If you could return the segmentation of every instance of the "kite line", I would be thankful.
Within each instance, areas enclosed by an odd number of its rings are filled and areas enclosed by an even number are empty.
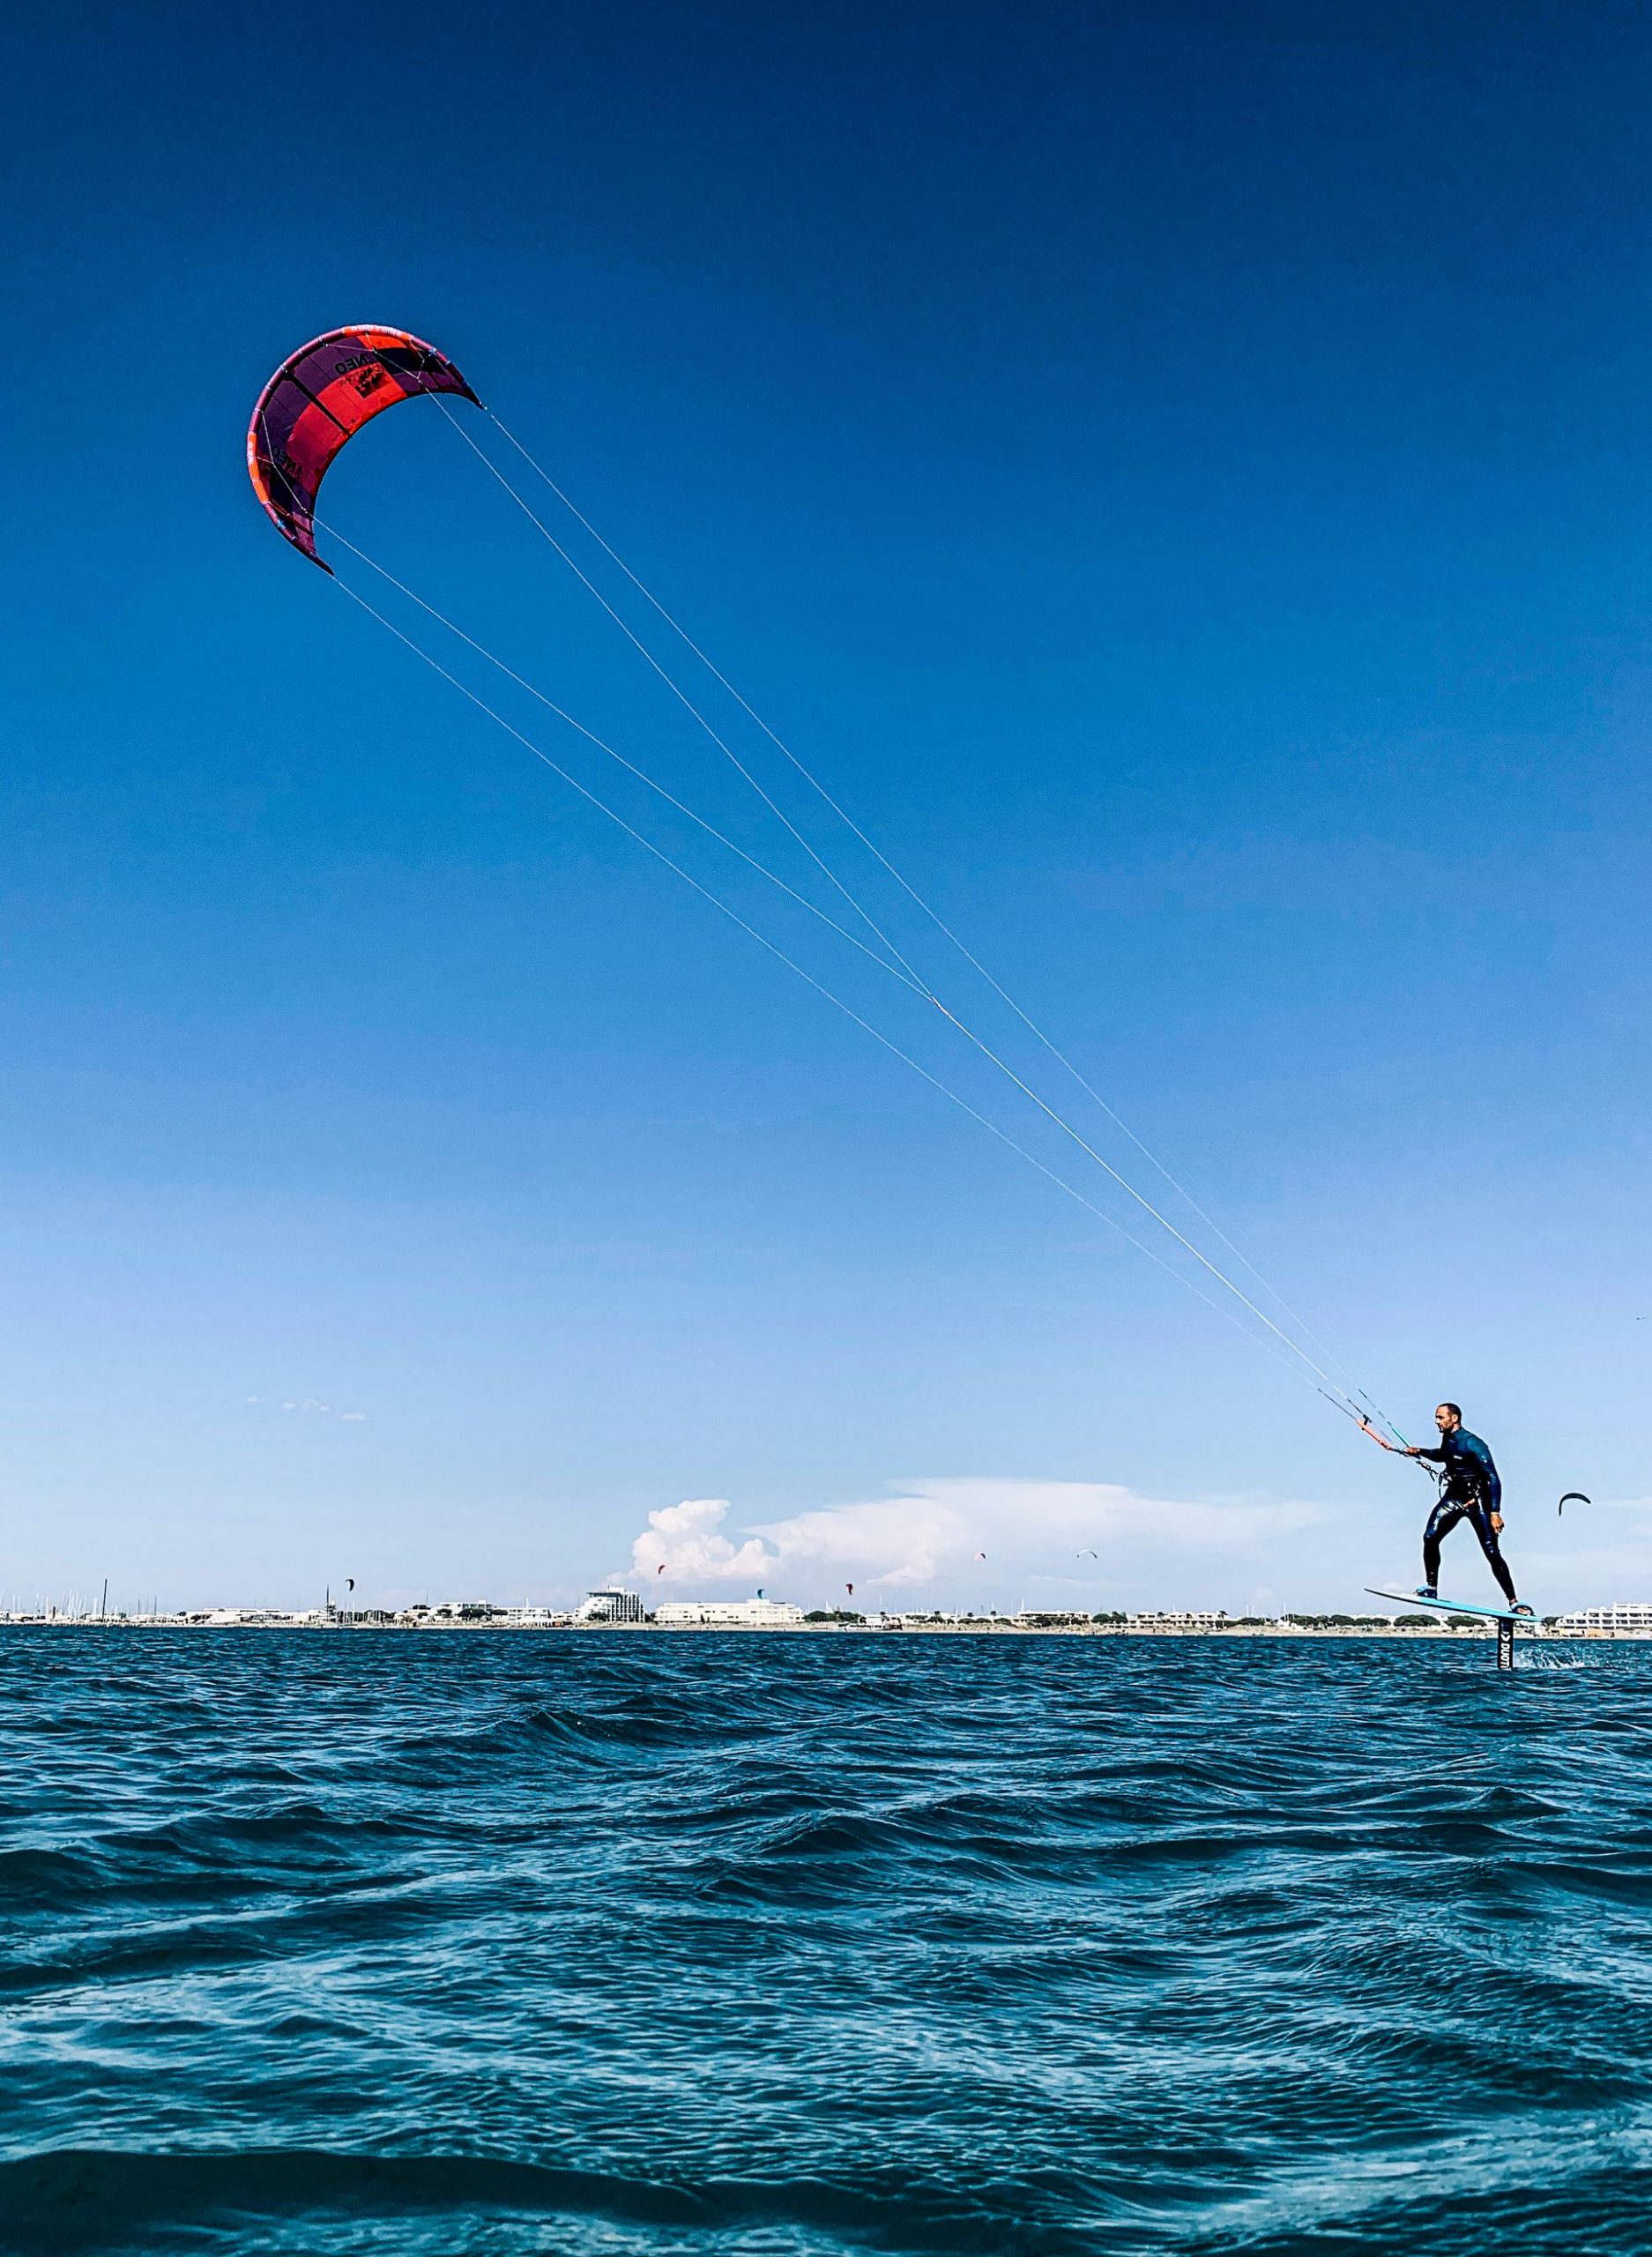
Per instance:
[[[820,873],[876,945],[788,883],[335,528],[323,527],[366,567],[751,871],[933,1009],[989,1065],[1109,1178],[1229,1299],[1217,1300],[882,1032],[599,796],[379,610],[356,587],[337,584],[360,607],[631,838],[925,1081],[1349,1417],[1393,1428],[1317,1334],[746,698],[445,356],[406,332],[371,328],[337,330],[303,347],[276,372],[259,399],[248,438],[249,471],[266,511],[285,537],[331,576],[314,540],[320,480],[343,445],[364,422],[401,399],[432,396],[465,443]],[[1288,1331],[1213,1257],[1147,1196],[941,996],[449,406],[448,393],[475,405],[704,669],[845,829],[1108,1121],[1143,1158],[1301,1337]]]

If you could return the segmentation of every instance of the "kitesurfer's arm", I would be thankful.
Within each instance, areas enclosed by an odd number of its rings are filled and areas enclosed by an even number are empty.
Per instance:
[[[1494,1529],[1501,1529],[1500,1506],[1501,1495],[1500,1478],[1489,1449],[1478,1437],[1463,1434],[1459,1436],[1461,1454],[1470,1458],[1473,1464],[1480,1493],[1492,1517]]]
[[[1428,1449],[1418,1446],[1392,1443],[1374,1427],[1367,1419],[1361,1418],[1359,1423],[1363,1431],[1384,1450],[1418,1459],[1425,1459],[1443,1463],[1447,1453],[1440,1449]]]

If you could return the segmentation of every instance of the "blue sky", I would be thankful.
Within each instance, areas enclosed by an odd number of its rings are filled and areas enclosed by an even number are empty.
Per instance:
[[[334,323],[383,319],[437,341],[800,754],[1409,1431],[1449,1393],[1494,1443],[1544,1603],[1652,1589],[1648,1096],[1648,283],[1644,127],[1652,48],[1630,10],[1218,8],[368,9],[291,33],[193,7],[56,13],[28,30],[7,126],[9,301],[28,313],[12,368],[0,1017],[0,1412],[10,1590],[301,1600],[350,1573],[367,1594],[563,1595],[627,1564],[651,1512],[717,1499],[733,1551],[759,1526],[803,1599],[854,1572],[971,1603],[1341,1603],[1408,1566],[1425,1488],[1209,1311],[976,1128],[577,801],[293,555],[257,515],[242,460],[250,402],[282,355]],[[805,864],[440,418],[420,403],[382,420],[336,467],[324,508],[339,527],[796,883]],[[686,830],[647,815],[659,841],[1017,1136],[1025,1112],[903,997]],[[925,968],[1025,1069],[1038,1054],[941,950]],[[603,763],[514,696],[510,716],[599,790]],[[1587,1531],[1552,1514],[1569,1486],[1600,1501]],[[786,771],[749,729],[737,742],[778,790]],[[1086,1511],[1106,1556],[1076,1560]]]

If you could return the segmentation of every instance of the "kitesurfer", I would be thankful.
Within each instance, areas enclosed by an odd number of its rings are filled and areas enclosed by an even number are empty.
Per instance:
[[[1529,1614],[1532,1610],[1518,1601],[1513,1576],[1500,1553],[1499,1538],[1503,1527],[1500,1479],[1487,1443],[1463,1427],[1461,1407],[1449,1402],[1438,1404],[1434,1418],[1441,1439],[1439,1448],[1403,1445],[1403,1454],[1440,1467],[1440,1493],[1425,1526],[1423,1542],[1425,1583],[1415,1594],[1420,1599],[1437,1604],[1441,1538],[1464,1519],[1470,1522],[1495,1578],[1514,1611]],[[1397,1448],[1362,1419],[1363,1428],[1387,1450]]]

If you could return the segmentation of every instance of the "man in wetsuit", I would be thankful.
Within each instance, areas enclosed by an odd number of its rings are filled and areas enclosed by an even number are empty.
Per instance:
[[[1513,1576],[1500,1553],[1499,1537],[1502,1529],[1500,1479],[1487,1444],[1463,1428],[1460,1406],[1442,1402],[1434,1414],[1441,1441],[1437,1449],[1408,1445],[1403,1454],[1440,1466],[1441,1492],[1425,1529],[1423,1552],[1425,1582],[1417,1591],[1418,1598],[1437,1602],[1441,1538],[1464,1519],[1470,1521],[1492,1573],[1513,1610],[1529,1613],[1517,1600]],[[1364,1429],[1385,1449],[1395,1449],[1365,1420]]]

